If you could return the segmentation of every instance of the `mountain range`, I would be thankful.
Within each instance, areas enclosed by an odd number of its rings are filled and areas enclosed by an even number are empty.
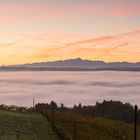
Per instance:
[[[140,71],[140,62],[135,63],[123,62],[111,62],[107,63],[103,61],[96,61],[88,60],[84,60],[80,58],[76,58],[76,59],[61,60],[57,61],[47,62],[34,63],[30,64],[16,65],[4,66],[0,67],[0,70],[8,70],[8,71],[12,70],[23,71],[27,70],[40,71],[45,71],[49,70],[54,71],[87,71],[104,70],[115,70],[136,71]]]

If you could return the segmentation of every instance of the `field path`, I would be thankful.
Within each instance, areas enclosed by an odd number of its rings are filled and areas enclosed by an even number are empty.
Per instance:
[[[0,111],[0,140],[60,140],[60,139],[56,133],[53,130],[49,121],[40,114],[36,113],[17,113],[5,111]]]

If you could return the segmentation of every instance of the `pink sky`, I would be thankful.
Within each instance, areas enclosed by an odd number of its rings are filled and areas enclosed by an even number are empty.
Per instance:
[[[131,1],[129,0],[119,1],[111,0],[96,1],[89,0],[85,1],[81,0],[73,1],[62,0],[61,2],[48,0],[46,1],[42,0],[28,1],[14,1],[10,1],[0,2],[0,28],[1,26],[0,34],[1,38],[0,43],[0,65],[18,64],[45,61],[50,61],[62,59],[66,59],[80,57],[85,59],[109,61],[126,61],[135,62],[140,61],[140,1],[136,0]]]

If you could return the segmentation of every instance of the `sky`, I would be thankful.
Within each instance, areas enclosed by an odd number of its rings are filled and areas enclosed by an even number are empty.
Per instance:
[[[0,0],[0,65],[7,65],[40,62],[61,60],[79,58],[93,60],[98,60],[108,62],[120,62],[124,61],[131,62],[140,62],[140,0],[71,0]]]

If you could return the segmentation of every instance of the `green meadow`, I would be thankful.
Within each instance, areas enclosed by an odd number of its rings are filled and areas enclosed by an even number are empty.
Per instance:
[[[53,130],[51,126],[51,125],[46,118],[41,115],[37,113],[21,113],[5,111],[0,111],[0,140],[60,140],[58,136]]]

